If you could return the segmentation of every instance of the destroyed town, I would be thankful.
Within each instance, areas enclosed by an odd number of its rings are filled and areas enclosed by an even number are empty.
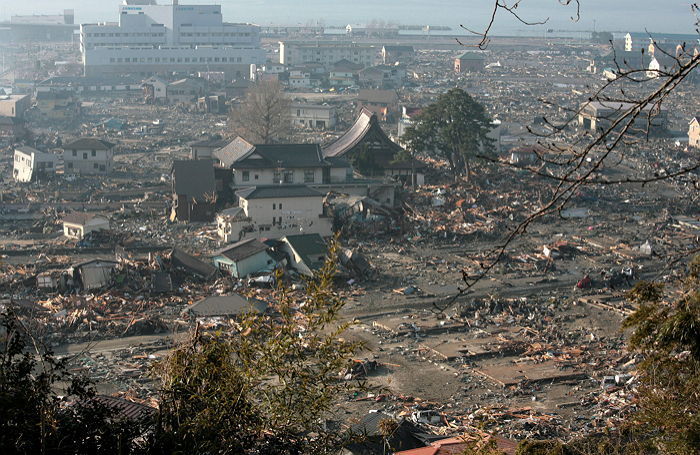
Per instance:
[[[67,454],[608,455],[700,454],[700,221],[700,41],[697,6],[689,2],[579,0],[455,2],[259,2],[160,0],[0,1],[0,454]]]

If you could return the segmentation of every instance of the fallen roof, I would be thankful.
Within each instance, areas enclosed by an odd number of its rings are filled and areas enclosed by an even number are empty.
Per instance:
[[[184,195],[197,198],[209,194],[214,194],[216,190],[214,169],[212,160],[177,160],[173,162],[173,170],[174,190],[177,195]]]
[[[282,240],[290,245],[290,246],[301,258],[305,265],[311,269],[318,269],[323,265],[324,261],[315,259],[317,257],[324,257],[328,254],[328,250],[326,244],[321,236],[317,234],[298,234],[285,236]]]
[[[212,256],[214,257],[219,256],[223,256],[235,262],[243,260],[261,252],[266,251],[268,247],[257,239],[251,238],[233,244],[214,252]]]
[[[171,255],[171,262],[174,266],[186,269],[202,277],[207,279],[216,274],[217,270],[212,264],[208,264],[193,256],[179,249],[173,248]]]
[[[107,141],[95,138],[81,138],[65,144],[61,147],[65,150],[71,149],[84,150],[108,150],[112,149],[116,145]]]
[[[236,192],[237,197],[248,200],[257,199],[309,197],[322,197],[323,194],[305,185],[262,185],[242,189]]]
[[[265,311],[267,306],[264,302],[254,299],[249,299],[237,294],[225,296],[212,296],[205,298],[190,306],[184,309],[182,313],[188,313],[195,316],[200,317],[232,316],[236,316],[248,313],[261,313]]]

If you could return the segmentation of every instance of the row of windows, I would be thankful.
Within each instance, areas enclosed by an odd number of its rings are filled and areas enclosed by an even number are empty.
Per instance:
[[[128,57],[124,58],[110,58],[110,63],[184,63],[241,63],[242,61],[242,57],[233,58],[235,57],[228,58],[226,57],[201,57],[198,59],[195,57],[179,57],[177,58],[173,57],[169,58],[151,57],[131,58]]]
[[[289,184],[290,183],[294,183],[294,171],[286,171],[283,173],[279,172],[275,172],[273,176],[273,182],[277,183],[281,182]],[[304,170],[304,183],[315,183],[315,172],[312,168],[308,170]],[[251,177],[249,171],[242,171],[242,182],[249,182]],[[254,180],[259,180],[259,174],[254,174]],[[280,208],[281,210],[281,203]]]
[[[201,33],[190,32],[186,33],[180,33],[180,36],[187,37],[210,37],[208,36],[215,37],[248,37],[252,34],[248,32],[226,33]]]
[[[95,38],[102,37],[164,37],[165,33],[161,32],[159,33],[86,33],[85,35],[88,37],[97,37]]]
[[[85,36],[92,38],[117,37],[122,37],[126,38],[131,37],[164,37],[166,33],[161,32],[157,33],[85,33]],[[181,33],[180,36],[191,37],[251,37],[251,32],[211,33],[189,32],[187,33]]]
[[[93,150],[90,152],[90,156],[92,157],[96,157],[96,152],[97,151]],[[73,157],[77,157],[77,150],[72,150],[72,155]],[[83,154],[83,159],[88,159],[88,154],[89,153],[85,152]]]

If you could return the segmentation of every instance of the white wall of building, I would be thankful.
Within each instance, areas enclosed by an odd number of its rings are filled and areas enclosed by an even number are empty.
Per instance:
[[[307,196],[307,197],[240,200],[240,206],[245,214],[237,220],[221,215],[217,216],[217,229],[220,237],[226,242],[235,242],[252,237],[260,237],[277,238],[292,234],[309,233],[317,233],[325,237],[332,235],[332,219],[323,217],[323,196]]]
[[[13,178],[19,182],[31,182],[36,173],[44,173],[48,174],[56,172],[55,171],[58,160],[56,155],[34,151],[24,151],[17,149],[14,154],[13,169]]]

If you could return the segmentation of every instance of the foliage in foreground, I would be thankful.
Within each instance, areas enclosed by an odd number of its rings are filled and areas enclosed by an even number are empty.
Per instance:
[[[343,302],[332,290],[336,264],[330,260],[307,286],[305,300],[299,307],[286,288],[278,288],[277,315],[247,315],[240,321],[235,333],[219,333],[208,335],[195,331],[189,340],[178,347],[165,359],[154,366],[153,374],[159,382],[160,409],[152,420],[139,422],[118,420],[110,410],[91,399],[96,394],[86,380],[70,377],[66,360],[58,360],[47,350],[41,356],[41,362],[31,353],[18,319],[8,313],[1,321],[6,333],[0,359],[0,453],[41,454],[185,454],[242,454],[289,455],[337,453],[343,442],[340,432],[327,429],[325,425],[339,396],[355,386],[338,378],[347,365],[358,345],[341,338],[348,325],[337,322]],[[65,380],[70,384],[62,398],[55,393],[55,388]]]
[[[127,454],[142,448],[135,442],[143,432],[141,422],[126,422],[105,406],[93,399],[96,393],[85,378],[71,376],[68,371],[66,359],[57,359],[52,352],[30,342],[29,336],[11,309],[0,315],[0,447],[1,454]]]
[[[162,421],[156,436],[165,452],[202,453],[318,454],[336,453],[341,444],[339,435],[325,428],[324,424],[337,399],[350,385],[339,380],[338,373],[346,367],[357,345],[341,338],[348,325],[338,323],[338,314],[344,303],[333,291],[334,262],[329,261],[313,280],[308,281],[305,301],[297,311],[293,299],[285,288],[278,288],[278,314],[271,316],[249,315],[240,322],[239,333],[233,336],[215,335],[208,338],[196,333],[191,340],[174,351],[170,357],[156,366],[155,371],[162,383],[161,402]]]

